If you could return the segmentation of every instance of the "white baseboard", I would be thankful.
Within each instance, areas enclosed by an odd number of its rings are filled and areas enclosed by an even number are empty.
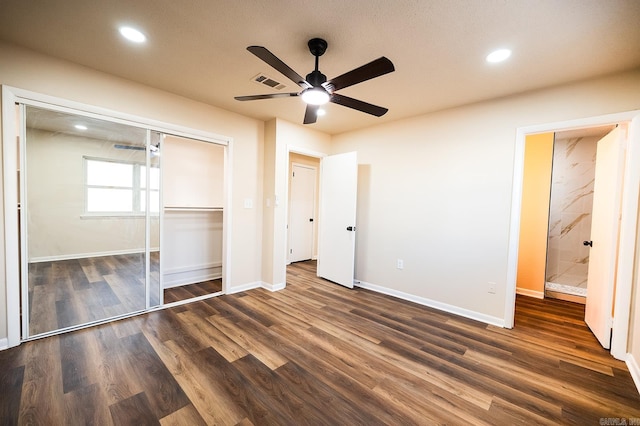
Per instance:
[[[225,293],[226,294],[233,294],[246,291],[264,287],[265,283],[261,281],[257,281],[255,282],[249,283],[229,288],[228,287]]]
[[[635,359],[631,353],[628,353],[625,361],[633,380],[637,390],[640,394],[640,367]]]
[[[88,258],[111,256],[134,254],[144,253],[145,249],[128,249],[124,250],[117,250],[100,252],[84,253],[69,254],[63,255],[47,256],[35,257],[29,259],[29,263],[51,262],[56,261],[70,260]],[[151,248],[150,252],[155,252],[159,251],[159,248]]]
[[[164,288],[169,288],[217,279],[222,277],[221,268],[222,270],[222,262],[213,262],[211,263],[196,265],[191,265],[182,267],[168,268],[163,271],[163,284]]]
[[[544,291],[539,291],[522,288],[517,287],[516,290],[516,294],[527,296],[539,299],[544,299]]]
[[[226,294],[232,294],[255,289],[259,288],[263,288],[269,291],[273,292],[281,290],[287,286],[283,283],[271,284],[261,281],[257,281],[255,282],[246,284],[238,286],[233,287],[229,289],[227,289]]]
[[[283,289],[286,287],[285,283],[271,284],[265,283],[263,282],[261,287],[272,292],[278,291]]]
[[[355,280],[353,285],[366,289],[416,303],[425,306],[437,309],[446,312],[500,327],[504,327],[504,319],[487,315],[455,306],[406,293],[362,281]]]
[[[8,341],[8,339],[6,338],[1,338],[0,341],[0,350],[4,350],[9,348]]]

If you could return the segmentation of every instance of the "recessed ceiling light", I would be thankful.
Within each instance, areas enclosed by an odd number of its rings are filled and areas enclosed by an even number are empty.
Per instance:
[[[320,108],[316,111],[317,116],[322,116],[326,115],[326,111],[324,109]]]
[[[128,40],[137,43],[142,43],[146,41],[146,36],[140,31],[134,28],[126,26],[119,27],[120,34]]]
[[[86,130],[88,129],[87,126],[79,124],[74,125],[75,128],[79,130]]]
[[[507,49],[499,49],[492,52],[486,57],[486,61],[492,63],[496,63],[501,62],[507,59],[511,56],[511,50]]]

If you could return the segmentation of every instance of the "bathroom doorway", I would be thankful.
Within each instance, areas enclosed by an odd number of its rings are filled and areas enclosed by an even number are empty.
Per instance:
[[[586,302],[590,246],[597,142],[609,133],[615,126],[605,126],[557,132],[554,133],[548,225],[544,296],[580,303]]]

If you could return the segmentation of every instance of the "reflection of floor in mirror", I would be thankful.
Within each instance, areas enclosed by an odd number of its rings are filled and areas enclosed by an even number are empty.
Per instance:
[[[142,253],[33,263],[29,265],[29,335],[34,335],[142,310],[145,308],[144,273],[144,255]],[[210,289],[214,292],[221,290],[221,280],[217,280],[217,287],[212,284],[184,291],[175,287],[170,294],[171,301],[182,300],[193,297],[192,291],[201,296],[203,289]],[[150,306],[158,305],[158,265],[158,255],[152,252],[150,268],[151,281]]]

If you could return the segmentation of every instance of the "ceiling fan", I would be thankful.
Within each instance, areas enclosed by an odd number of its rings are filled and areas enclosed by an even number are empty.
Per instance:
[[[327,42],[320,38],[314,38],[308,41],[309,50],[315,58],[315,69],[304,78],[297,73],[263,46],[250,46],[246,49],[301,87],[302,91],[298,92],[243,96],[234,97],[239,101],[246,101],[300,96],[307,105],[303,124],[311,124],[316,122],[318,110],[321,105],[331,102],[379,117],[385,114],[389,109],[335,93],[339,90],[391,72],[395,70],[393,63],[387,57],[381,57],[360,67],[334,78],[330,80],[318,70],[319,57],[323,55],[327,48]]]

